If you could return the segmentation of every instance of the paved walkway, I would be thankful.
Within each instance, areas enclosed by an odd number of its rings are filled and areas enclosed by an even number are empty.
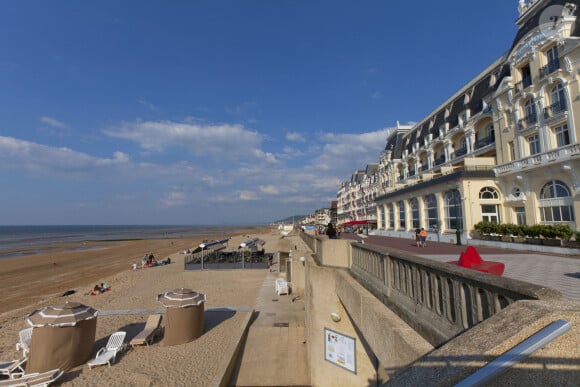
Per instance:
[[[567,257],[528,251],[507,249],[484,246],[475,246],[483,259],[503,262],[506,266],[504,276],[555,289],[561,292],[564,299],[580,300],[580,258]],[[414,239],[396,238],[372,235],[364,236],[355,234],[343,233],[340,237],[344,239],[364,240],[366,244],[370,244],[402,250],[422,257],[444,262],[452,260],[458,260],[460,255],[468,247],[442,242],[429,242],[426,248],[417,248]]]
[[[282,295],[278,296],[275,292],[275,281],[279,273],[269,272],[265,279],[255,304],[255,309],[257,316],[250,326],[241,357],[241,363],[232,378],[232,384],[236,386],[310,386],[310,380],[307,359],[307,345],[305,339],[305,304],[303,300],[291,295]]]

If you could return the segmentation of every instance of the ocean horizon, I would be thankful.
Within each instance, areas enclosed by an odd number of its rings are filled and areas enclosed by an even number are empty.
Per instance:
[[[0,259],[5,258],[37,254],[44,252],[43,247],[66,243],[125,240],[130,239],[151,239],[193,237],[217,235],[222,236],[239,228],[257,226],[245,225],[18,225],[16,226],[0,226]]]

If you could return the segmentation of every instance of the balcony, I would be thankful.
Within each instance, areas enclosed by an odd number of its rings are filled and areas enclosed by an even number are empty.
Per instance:
[[[442,156],[434,160],[434,166],[437,166],[442,164],[445,163],[445,157],[443,154]]]
[[[539,69],[539,78],[542,79],[546,77],[550,74],[560,69],[560,66],[559,59],[556,59]]]
[[[531,114],[524,116],[524,118],[519,120],[518,123],[518,127],[520,130],[525,129],[536,124],[537,124],[538,119],[537,118],[537,114],[533,113],[535,114]]]
[[[516,83],[515,86],[515,92],[518,93],[524,90],[530,86],[532,85],[532,77],[530,76],[525,76],[527,77],[523,77],[522,81]]]
[[[487,136],[487,137],[477,140],[474,144],[474,149],[479,149],[491,144],[495,143],[495,138],[492,136]]]
[[[563,117],[565,112],[567,111],[567,107],[565,101],[561,100],[545,108],[544,109],[544,119],[548,120],[552,118],[560,118],[559,116]]]
[[[428,164],[423,164],[422,166],[421,164],[420,170],[423,171],[428,170],[429,168]]]
[[[562,147],[542,153],[536,154],[532,156],[505,164],[494,168],[494,171],[497,176],[505,175],[513,173],[517,173],[523,170],[535,168],[557,161],[561,163],[573,159],[580,158],[580,144],[574,144],[568,146]]]
[[[409,176],[410,177],[415,176],[415,170],[413,169],[411,170],[410,170],[408,174]]]
[[[454,154],[455,154],[456,159],[458,157],[464,156],[467,152],[467,148],[465,147],[461,147],[463,148],[456,149]]]

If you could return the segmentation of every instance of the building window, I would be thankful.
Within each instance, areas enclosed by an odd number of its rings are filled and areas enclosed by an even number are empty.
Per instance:
[[[482,200],[497,200],[499,199],[499,195],[497,191],[494,188],[490,187],[485,187],[480,190],[479,197]]]
[[[406,228],[405,218],[406,218],[405,208],[405,204],[404,201],[400,201],[399,204],[399,229],[405,230]]]
[[[457,229],[461,230],[463,228],[462,209],[461,202],[461,198],[460,194],[458,190],[451,190],[446,193],[445,198],[445,210],[447,221],[447,229]]]
[[[575,220],[573,206],[573,199],[567,186],[562,182],[557,180],[547,183],[541,190],[539,203],[541,219],[542,223],[572,222]]]
[[[560,112],[566,109],[566,104],[565,93],[564,88],[561,83],[559,83],[550,90],[550,103],[551,103],[550,107],[551,113],[555,114]]]
[[[388,205],[389,213],[389,227],[390,229],[394,229],[395,227],[394,206],[392,202]]]
[[[567,124],[565,124],[554,128],[554,133],[556,138],[557,146],[558,147],[562,147],[568,145],[570,145],[570,136]]]
[[[431,194],[426,197],[424,202],[425,206],[425,213],[426,225],[428,229],[439,229],[439,224],[437,208],[437,201],[435,195]]]
[[[516,224],[521,225],[525,225],[526,223],[526,219],[525,208],[523,207],[516,207],[515,206],[514,211],[516,215]]]
[[[412,217],[412,228],[416,228],[420,227],[420,219],[418,199],[414,198],[410,200],[410,205]]]
[[[530,155],[533,155],[538,154],[542,151],[540,151],[540,145],[539,136],[540,135],[537,134],[530,136],[527,139],[529,145],[529,149]]]
[[[523,119],[526,125],[532,125],[536,123],[537,121],[537,116],[535,100],[532,97],[525,102],[524,107],[524,117]]]
[[[508,160],[513,161],[516,159],[515,155],[515,151],[514,142],[512,141],[510,142],[508,142],[508,150],[510,159]]]
[[[482,221],[487,222],[488,222],[499,224],[498,206],[497,204],[482,204],[481,207],[481,211]]]
[[[529,64],[527,64],[521,68],[522,85],[523,89],[524,89],[531,85],[532,83],[532,79],[531,72]]]
[[[380,219],[381,225],[383,229],[386,229],[385,212],[385,207],[383,206],[377,207],[378,210],[380,210]]]

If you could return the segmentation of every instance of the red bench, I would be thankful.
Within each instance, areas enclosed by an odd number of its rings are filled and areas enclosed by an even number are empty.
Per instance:
[[[459,261],[449,261],[448,263],[456,265],[461,267],[468,268],[482,272],[487,273],[493,274],[501,276],[505,269],[505,264],[500,262],[488,261],[483,261],[476,249],[472,246],[468,246],[465,252],[461,253]]]

